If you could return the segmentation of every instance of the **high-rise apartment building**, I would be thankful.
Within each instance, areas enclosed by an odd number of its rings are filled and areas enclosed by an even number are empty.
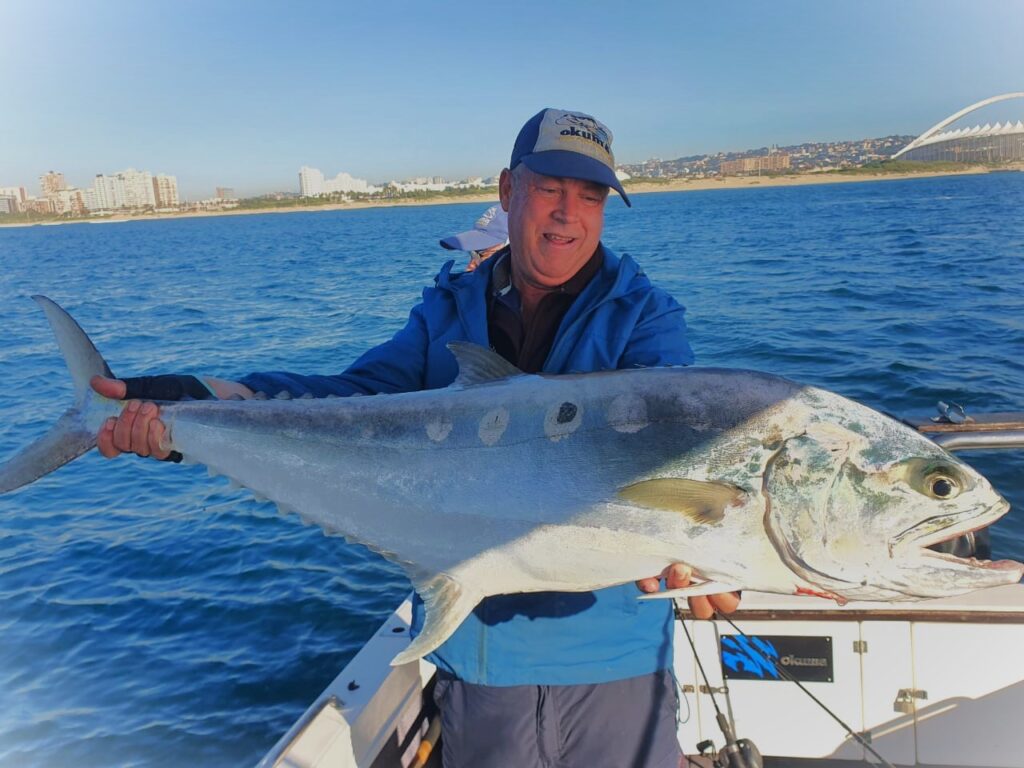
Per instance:
[[[791,166],[791,160],[790,155],[782,153],[773,153],[763,156],[742,158],[730,161],[722,161],[720,165],[720,172],[725,175],[760,172],[772,172],[789,170]]]
[[[379,190],[371,185],[365,180],[356,178],[345,172],[341,172],[332,179],[326,179],[321,171],[317,169],[304,166],[299,171],[300,193],[302,197],[312,197],[335,193],[371,193]]]
[[[63,173],[51,171],[40,176],[40,184],[43,196],[45,197],[68,188]]]
[[[116,176],[107,176],[103,174],[97,174],[94,180],[93,189],[93,195],[91,196],[92,210],[113,210],[125,207],[124,182]]]
[[[176,207],[180,204],[176,177],[162,174],[158,174],[152,178],[152,184],[155,200],[155,206],[158,208],[172,208]]]
[[[6,198],[12,200],[11,205],[12,209],[7,212],[16,213],[24,209],[25,202],[28,198],[27,190],[23,187],[0,187],[0,197]]]
[[[136,209],[150,207],[158,207],[153,175],[149,172],[128,169],[111,176],[100,174],[95,177],[93,186],[94,194],[88,199],[96,204],[95,210],[112,210],[122,208]],[[162,177],[172,180],[174,184],[164,183],[169,195],[173,186],[173,198],[177,200],[177,186],[175,177]]]
[[[118,178],[123,179],[125,200],[125,207],[135,208],[156,207],[156,202],[152,174],[148,171],[140,171],[130,168],[117,174]]]
[[[85,214],[86,209],[84,196],[82,190],[74,188],[66,188],[50,194],[48,197],[52,204],[54,212],[60,214],[69,214],[73,216],[80,216]]]
[[[304,166],[299,170],[300,191],[300,195],[304,197],[311,197],[318,196],[324,193],[324,176],[320,170]]]

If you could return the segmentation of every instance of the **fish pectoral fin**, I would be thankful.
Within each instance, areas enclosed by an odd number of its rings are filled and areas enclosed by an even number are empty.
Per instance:
[[[651,593],[640,594],[637,599],[644,600],[675,598],[687,598],[703,596],[739,591],[741,587],[737,585],[733,585],[715,581],[705,581],[685,587]]]
[[[682,478],[656,478],[635,483],[619,490],[618,496],[622,499],[644,507],[683,514],[694,522],[704,524],[717,523],[723,521],[727,507],[741,503],[745,494],[741,488],[727,483],[693,480]]]
[[[481,597],[477,593],[466,590],[460,582],[445,574],[438,574],[428,579],[414,581],[413,586],[424,602],[425,618],[423,629],[413,640],[408,647],[394,658],[390,664],[396,666],[416,660],[435,650],[454,632],[480,601]]]

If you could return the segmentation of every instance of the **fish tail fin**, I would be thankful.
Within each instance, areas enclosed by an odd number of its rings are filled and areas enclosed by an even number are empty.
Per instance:
[[[411,642],[409,646],[392,660],[391,665],[396,666],[417,660],[433,651],[449,638],[479,602],[479,596],[464,589],[461,583],[445,574],[437,574],[428,580],[413,585],[424,602],[425,614],[424,626],[420,634]]]
[[[74,389],[74,403],[50,429],[47,433],[0,466],[0,493],[5,493],[27,484],[53,471],[89,451],[96,443],[95,430],[88,428],[81,416],[91,395],[90,380],[94,375],[113,376],[108,365],[89,338],[73,318],[58,305],[46,297],[38,295],[32,297],[44,311],[51,325],[73,381]]]

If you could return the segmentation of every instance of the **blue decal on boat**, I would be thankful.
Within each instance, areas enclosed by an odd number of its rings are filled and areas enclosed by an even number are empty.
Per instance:
[[[776,667],[779,657],[778,652],[773,644],[758,637],[746,636],[722,636],[721,641],[721,659],[724,666],[730,671],[753,675],[762,679],[772,678],[777,679],[781,677]]]

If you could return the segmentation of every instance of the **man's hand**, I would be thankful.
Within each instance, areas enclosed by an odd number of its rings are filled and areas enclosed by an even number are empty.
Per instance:
[[[727,614],[734,612],[740,603],[740,595],[737,591],[690,598],[688,601],[690,610],[696,619],[709,619],[717,612]],[[668,590],[676,589],[688,586],[691,582],[692,568],[680,563],[676,563],[665,568],[659,576],[640,580],[635,583],[642,592],[649,593],[659,592],[660,588],[660,582],[664,578]]]
[[[131,452],[143,457],[150,457],[163,460],[170,456],[170,451],[161,445],[165,432],[165,426],[159,418],[159,407],[154,403],[131,399],[118,417],[111,417],[104,422],[97,436],[97,448],[104,457],[113,458],[124,452]],[[94,376],[90,383],[94,390],[102,396],[118,400],[125,399],[127,388],[123,380]]]
[[[97,446],[103,457],[114,458],[124,452],[165,460],[172,456],[172,452],[163,446],[165,426],[159,417],[159,408],[155,403],[137,399],[130,399],[118,417],[112,417],[105,422],[97,436]],[[253,396],[252,390],[238,382],[209,378],[200,380],[190,376],[164,375],[123,380],[94,376],[91,381],[92,388],[102,396],[121,401],[128,396],[130,384],[135,397],[174,400],[185,398],[205,399],[214,396],[221,399],[236,397],[247,399]],[[180,460],[180,454],[175,454],[175,460]]]

